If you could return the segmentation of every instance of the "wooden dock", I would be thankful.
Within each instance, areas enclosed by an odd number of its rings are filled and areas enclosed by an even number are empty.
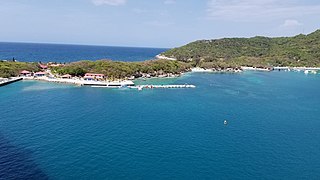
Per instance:
[[[12,78],[8,78],[1,81],[0,82],[0,87],[3,86],[16,82],[21,80],[24,78],[19,77],[16,77]]]

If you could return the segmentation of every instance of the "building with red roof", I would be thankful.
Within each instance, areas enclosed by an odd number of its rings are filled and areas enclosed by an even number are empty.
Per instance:
[[[39,63],[39,67],[42,69],[48,69],[48,67],[49,66],[45,65]]]
[[[32,74],[30,71],[24,70],[20,72],[20,76],[25,76],[30,77]]]
[[[44,72],[38,72],[34,73],[34,76],[38,77],[42,77],[46,75],[46,73]]]
[[[103,74],[87,73],[86,73],[84,77],[85,80],[89,80],[100,79],[104,79],[105,77],[105,75]]]

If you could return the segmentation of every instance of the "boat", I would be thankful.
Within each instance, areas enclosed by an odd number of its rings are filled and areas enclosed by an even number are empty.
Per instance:
[[[228,124],[227,120],[224,120],[224,125],[227,125]]]
[[[310,73],[313,74],[317,74],[317,71],[315,70],[311,70]]]

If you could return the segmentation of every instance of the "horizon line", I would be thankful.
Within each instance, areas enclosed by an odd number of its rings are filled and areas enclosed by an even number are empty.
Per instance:
[[[21,41],[0,41],[0,43],[13,43],[30,44],[39,44],[56,45],[68,45],[85,46],[90,46],[107,47],[117,47],[122,48],[120,47],[127,48],[138,48],[155,49],[171,49],[174,47],[155,47],[137,46],[129,46],[123,45],[125,46],[117,45],[112,45],[94,44],[89,44],[75,43],[71,43],[53,42],[39,42]]]

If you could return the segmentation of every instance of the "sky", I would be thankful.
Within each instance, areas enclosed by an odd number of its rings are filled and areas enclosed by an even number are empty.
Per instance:
[[[142,47],[160,47],[167,48],[178,47],[193,41],[203,39],[216,39],[226,37],[240,37],[267,36],[271,37],[282,36],[293,36],[301,33],[307,34],[320,28],[320,0],[314,0],[0,0],[0,42],[28,42],[74,44]]]

